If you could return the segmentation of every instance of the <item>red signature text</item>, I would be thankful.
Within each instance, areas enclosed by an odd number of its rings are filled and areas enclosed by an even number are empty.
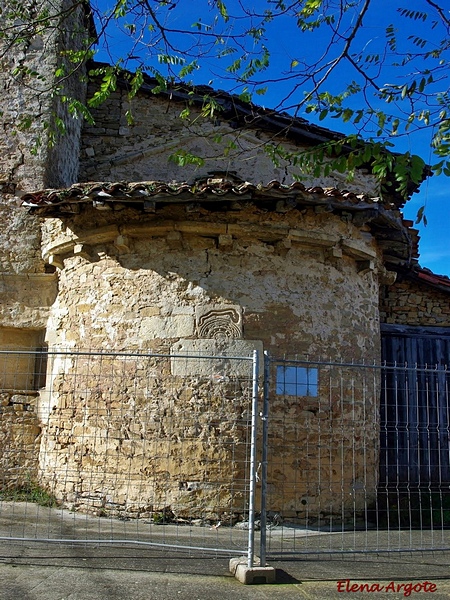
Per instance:
[[[397,583],[393,581],[387,584],[378,583],[361,583],[353,582],[349,579],[337,581],[337,591],[345,593],[368,592],[389,592],[402,593],[404,597],[408,597],[415,593],[434,593],[437,589],[437,585],[429,581],[402,583]]]

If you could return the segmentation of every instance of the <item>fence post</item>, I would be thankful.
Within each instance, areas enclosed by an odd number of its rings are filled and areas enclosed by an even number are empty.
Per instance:
[[[269,353],[265,350],[264,355],[264,373],[263,396],[263,409],[261,414],[262,426],[262,443],[261,466],[261,505],[260,548],[260,564],[262,567],[266,566],[267,542],[267,483],[268,461],[268,424],[269,402],[270,361]]]
[[[253,351],[253,377],[252,400],[251,435],[250,462],[249,485],[249,523],[248,546],[248,568],[251,569],[254,565],[254,552],[255,530],[255,503],[256,481],[256,454],[257,432],[258,391],[259,367],[259,359],[258,350]]]

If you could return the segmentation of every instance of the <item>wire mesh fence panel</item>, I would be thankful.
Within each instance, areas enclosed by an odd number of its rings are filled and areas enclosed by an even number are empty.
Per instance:
[[[221,357],[73,352],[2,352],[0,356],[2,379],[0,487],[0,535],[1,539],[166,545],[241,554],[247,550],[252,393],[253,385],[252,357]]]
[[[392,366],[382,368],[381,411],[380,479],[378,489],[379,511],[391,527],[427,531],[430,545],[448,544],[447,530],[450,526],[450,428],[449,404],[450,398],[450,373],[446,366],[428,367]]]
[[[323,362],[275,360],[270,362],[267,501],[268,529],[267,545],[268,555],[391,551],[433,549],[450,549],[450,534],[442,492],[449,489],[450,482],[441,478],[437,495],[433,496],[428,478],[418,481],[416,506],[409,486],[409,494],[403,495],[402,486],[410,485],[406,479],[402,484],[395,460],[410,462],[417,456],[435,456],[437,461],[448,449],[448,379],[446,391],[441,386],[426,386],[427,407],[442,403],[431,421],[429,407],[425,423],[421,416],[422,444],[427,435],[428,450],[401,448],[405,443],[400,434],[401,420],[392,425],[391,416],[399,413],[400,384],[394,382],[383,367]],[[421,385],[421,372],[414,371],[415,390]],[[406,427],[417,436],[417,422]],[[399,512],[399,501],[404,501],[407,510]],[[386,472],[396,472],[396,478],[389,477],[386,485]],[[438,434],[436,427],[438,418],[442,426]],[[441,515],[438,519],[433,516],[435,510]],[[408,443],[414,444],[412,434]]]
[[[255,357],[71,352],[5,352],[0,352],[0,444],[0,536],[1,540],[88,543],[140,544],[232,554],[249,553],[249,511],[267,505],[268,533],[261,536],[267,555],[450,549],[449,371],[443,366],[435,369],[360,365],[290,360],[268,360],[265,381],[269,410],[267,420],[264,408],[258,430],[250,428],[255,415]],[[264,447],[262,421],[267,425],[267,443]],[[256,463],[257,474],[251,474],[251,463]]]

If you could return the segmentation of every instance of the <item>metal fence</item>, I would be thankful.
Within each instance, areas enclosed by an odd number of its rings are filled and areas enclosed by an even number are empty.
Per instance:
[[[254,495],[255,439],[252,428],[256,423],[257,362],[254,356],[241,357],[75,352],[2,352],[0,356],[0,376],[2,380],[0,487],[0,517],[1,539],[77,543],[147,544],[241,555],[253,550]]]
[[[0,352],[1,411],[0,502],[0,540],[88,544],[135,544],[230,555],[246,555],[250,566],[258,553],[263,564],[267,558],[290,555],[450,549],[449,406],[449,372],[443,367],[437,369],[273,359],[259,356],[221,356],[45,351],[37,352]]]
[[[268,406],[267,555],[357,553],[450,549],[449,406],[450,373],[443,367],[435,368],[377,365],[370,366],[321,361],[275,360],[268,363],[267,402]]]

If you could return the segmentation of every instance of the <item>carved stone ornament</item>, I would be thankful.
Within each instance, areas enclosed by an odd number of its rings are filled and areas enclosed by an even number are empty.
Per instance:
[[[228,338],[242,338],[242,312],[240,307],[235,305],[211,305],[209,306],[201,306],[196,308],[197,334],[199,338],[219,339]]]

